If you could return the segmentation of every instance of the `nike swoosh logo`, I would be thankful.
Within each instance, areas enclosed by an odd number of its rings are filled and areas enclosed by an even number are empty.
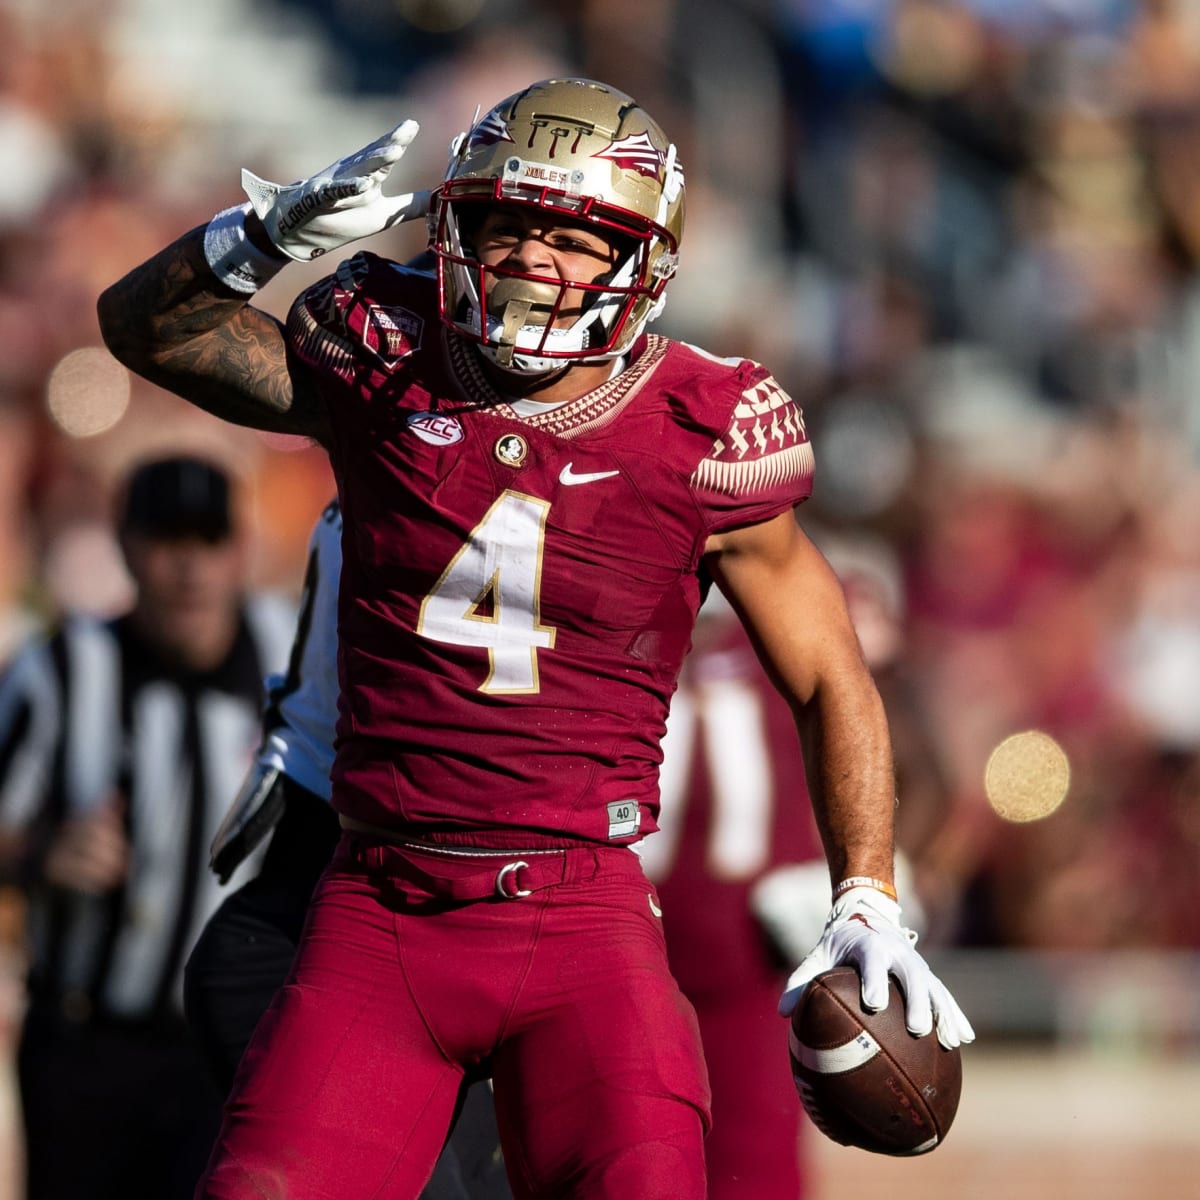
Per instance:
[[[662,910],[656,903],[653,894],[648,894],[648,901],[650,910],[655,918],[662,918]]]
[[[561,470],[559,476],[559,482],[564,485],[576,485],[590,483],[619,475],[619,471],[615,470],[599,472],[583,473],[577,473],[573,471],[573,463],[569,462]]]

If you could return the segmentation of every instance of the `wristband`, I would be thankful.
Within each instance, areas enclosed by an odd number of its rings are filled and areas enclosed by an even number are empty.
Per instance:
[[[233,290],[246,294],[253,294],[273,278],[290,260],[265,253],[249,240],[245,227],[245,219],[251,210],[250,203],[219,211],[208,223],[204,236],[204,253],[209,266],[218,279]]]
[[[835,900],[848,891],[857,887],[867,887],[881,892],[894,902],[898,902],[898,895],[896,889],[890,884],[885,881],[872,877],[862,876],[851,876],[838,883],[833,890],[832,899]]]

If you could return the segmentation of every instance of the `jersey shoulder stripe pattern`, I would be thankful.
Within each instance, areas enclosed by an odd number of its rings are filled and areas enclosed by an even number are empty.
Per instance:
[[[803,484],[806,492],[811,488],[814,460],[800,405],[768,374],[744,390],[734,409],[727,430],[715,440],[709,453],[696,466],[692,480],[695,487],[733,497],[751,496],[789,484]]]

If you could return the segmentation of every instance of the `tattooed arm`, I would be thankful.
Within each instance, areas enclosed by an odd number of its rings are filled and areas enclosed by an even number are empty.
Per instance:
[[[101,331],[109,350],[128,368],[224,420],[262,430],[300,434],[326,444],[328,437],[327,417],[321,399],[300,372],[291,372],[281,325],[273,317],[245,303],[249,297],[225,286],[211,271],[204,254],[204,226],[191,231],[105,290],[97,301]]]
[[[382,186],[419,130],[416,121],[409,120],[310,178],[279,186],[243,170],[242,183],[251,204],[218,212],[207,226],[195,229],[103,291],[97,309],[104,341],[117,359],[136,372],[225,420],[259,429],[304,435],[328,445],[330,431],[323,403],[311,378],[288,357],[283,329],[271,316],[247,304],[248,297],[288,261],[305,261],[429,212],[429,191],[384,196]]]

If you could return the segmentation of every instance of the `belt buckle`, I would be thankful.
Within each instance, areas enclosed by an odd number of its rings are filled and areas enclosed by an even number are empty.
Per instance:
[[[495,892],[501,899],[513,899],[527,896],[531,894],[530,890],[516,887],[515,873],[521,869],[528,869],[529,864],[522,860],[506,863],[498,872],[495,881]],[[509,891],[506,882],[510,874],[513,878],[514,889]]]

